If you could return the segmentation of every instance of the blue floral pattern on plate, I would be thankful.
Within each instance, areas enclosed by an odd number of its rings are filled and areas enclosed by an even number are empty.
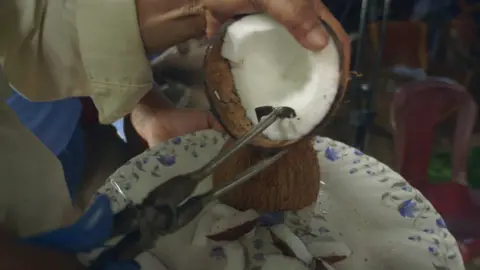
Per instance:
[[[116,212],[124,208],[128,204],[140,202],[147,193],[154,187],[158,186],[162,182],[178,174],[195,170],[204,165],[218,153],[222,147],[225,140],[226,136],[214,131],[201,131],[174,138],[152,149],[148,150],[139,156],[135,157],[120,168],[107,180],[107,184],[98,190],[99,193],[107,194],[110,197],[114,211]],[[207,151],[203,149],[208,145],[210,146]],[[182,168],[183,172],[179,172],[178,168]]]
[[[457,243],[448,230],[444,221],[427,199],[418,191],[412,187],[399,175],[385,165],[355,149],[344,144],[327,138],[319,138],[314,142],[314,147],[318,152],[321,168],[326,168],[325,163],[331,163],[329,169],[336,172],[337,178],[333,177],[324,180],[328,189],[329,184],[335,185],[335,190],[342,188],[356,190],[352,192],[352,201],[356,201],[356,197],[362,199],[358,202],[370,206],[369,211],[375,212],[385,220],[381,222],[375,221],[373,217],[366,222],[371,226],[378,225],[380,228],[391,222],[393,226],[410,231],[405,237],[409,241],[417,243],[415,247],[411,247],[412,252],[418,252],[424,254],[430,254],[430,261],[421,261],[427,258],[418,258],[419,262],[423,269],[451,270],[464,269]],[[364,213],[362,217],[368,216],[368,211],[353,206],[350,208],[356,208],[354,212]],[[358,184],[358,181],[369,181],[368,184]],[[406,241],[393,237],[391,241]],[[368,193],[360,194],[367,187]],[[337,176],[349,174],[349,177]],[[344,178],[344,183],[340,184]]]
[[[314,257],[323,257],[329,255],[343,256],[347,258],[338,264],[338,269],[354,269],[348,267],[349,259],[354,260],[361,250],[368,249],[370,242],[380,241],[380,246],[384,245],[380,251],[372,250],[368,256],[375,256],[376,252],[386,252],[390,248],[392,259],[398,265],[406,264],[405,268],[395,269],[450,270],[464,269],[461,260],[456,242],[446,228],[446,224],[430,203],[416,190],[409,185],[402,177],[383,164],[359,151],[342,143],[326,138],[316,137],[313,142],[313,147],[318,153],[322,180],[326,185],[320,190],[317,203],[304,210],[281,213],[271,213],[263,218],[264,226],[271,226],[283,221],[307,247]],[[120,210],[130,203],[140,202],[150,190],[173,176],[200,168],[220,151],[227,138],[213,131],[203,131],[175,138],[134,158],[117,171],[98,192],[109,195],[115,212]],[[263,239],[254,236],[247,244],[246,250],[249,260],[248,269],[260,269],[268,254],[280,253]],[[397,247],[389,248],[389,241],[408,248],[408,252],[419,253],[415,258],[400,252],[392,252]],[[210,256],[216,260],[224,260],[226,255],[222,247],[212,246]],[[355,269],[376,269],[353,263]],[[257,231],[267,230],[267,227],[259,227]],[[321,249],[323,243],[329,248]],[[381,237],[380,232],[389,232]],[[367,257],[360,259],[368,261]]]

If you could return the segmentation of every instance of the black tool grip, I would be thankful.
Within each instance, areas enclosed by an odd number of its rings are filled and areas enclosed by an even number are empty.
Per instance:
[[[140,244],[141,234],[139,229],[128,234],[118,243],[114,246],[102,252],[91,264],[89,269],[94,270],[100,270],[104,269],[109,263],[121,261],[130,261],[134,259],[137,255],[144,251]]]
[[[154,244],[158,237],[170,233],[176,226],[176,210],[168,205],[158,205],[154,207],[146,207],[141,210],[141,221],[139,221],[137,229],[134,230],[125,235],[117,244],[104,250],[93,262],[89,268],[93,270],[101,270],[109,263],[121,261],[130,261],[135,259],[138,255],[154,246]],[[132,220],[123,220],[119,219],[118,222],[132,222]],[[133,218],[135,216],[132,215],[127,217]]]
[[[209,195],[201,196],[195,196],[190,198],[183,204],[177,208],[177,218],[174,231],[176,231],[180,229],[188,224],[198,216],[204,208],[205,204],[209,202]]]

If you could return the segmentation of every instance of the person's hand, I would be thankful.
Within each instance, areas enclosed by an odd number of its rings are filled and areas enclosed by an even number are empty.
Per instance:
[[[235,15],[262,12],[268,13],[284,25],[303,46],[312,50],[319,50],[325,47],[328,41],[328,35],[318,19],[319,16],[332,27],[344,46],[349,46],[349,38],[340,24],[320,0],[136,0],[141,34],[148,52],[159,52],[189,39],[201,37],[205,34],[212,36],[223,23]]]
[[[207,35],[211,36],[220,28],[222,24],[235,15],[259,12],[264,12],[269,14],[285,26],[296,39],[305,47],[312,50],[319,50],[324,48],[328,42],[328,35],[324,28],[318,19],[318,16],[324,17],[325,15],[330,16],[330,13],[320,0],[227,0],[223,1],[213,0],[205,0],[204,2],[207,9]]]
[[[223,131],[222,127],[217,121],[210,111],[199,109],[189,109],[177,108],[162,92],[158,91],[158,86],[156,83],[153,90],[146,94],[133,110],[130,116],[130,121],[133,128],[143,141],[147,143],[148,147],[153,147],[174,137],[181,136],[187,133],[209,129],[214,129],[218,131]]]
[[[184,135],[192,132],[209,129],[213,129],[222,132],[223,128],[209,111],[198,109],[180,109],[175,108],[171,109],[157,110],[155,117],[150,118],[151,123],[148,124],[148,129],[143,132],[142,137],[147,143],[149,147],[155,146],[172,138]]]
[[[221,1],[217,0],[203,0],[207,10],[206,15],[206,30],[207,36],[212,36],[218,31],[222,24],[235,15],[259,12],[264,12],[269,14],[285,26],[294,37],[306,48],[312,50],[321,50],[328,44],[328,34],[321,23],[319,21],[319,17],[328,24],[336,35],[342,47],[344,62],[345,81],[343,82],[345,86],[348,82],[348,77],[350,62],[350,38],[340,23],[320,0],[225,0]]]

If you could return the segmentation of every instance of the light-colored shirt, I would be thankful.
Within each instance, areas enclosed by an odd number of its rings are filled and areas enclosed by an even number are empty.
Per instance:
[[[9,83],[30,100],[37,101],[55,100],[76,96],[91,96],[97,106],[101,123],[110,123],[130,112],[135,104],[151,89],[152,81],[149,63],[146,57],[138,26],[135,0],[53,0],[0,0],[0,58],[3,58],[3,69],[0,74],[0,221],[15,231],[21,236],[29,235],[58,227],[68,222],[72,222],[79,214],[73,210],[60,163],[52,153],[30,132],[26,129],[5,102],[12,92]]]

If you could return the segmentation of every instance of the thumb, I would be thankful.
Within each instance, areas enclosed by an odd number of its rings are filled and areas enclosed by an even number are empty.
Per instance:
[[[321,23],[310,0],[299,0],[295,1],[285,0],[250,0],[255,4],[256,8],[268,13],[287,28],[290,33],[306,48],[315,51],[323,49],[328,43],[328,34]]]

